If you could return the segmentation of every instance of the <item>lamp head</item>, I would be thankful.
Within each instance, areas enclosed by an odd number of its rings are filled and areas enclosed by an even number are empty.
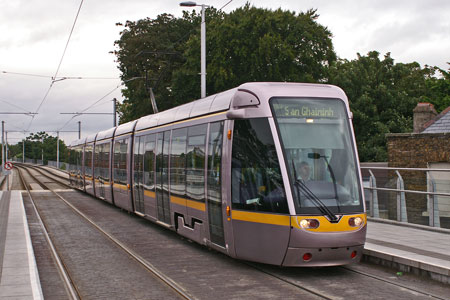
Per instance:
[[[190,1],[184,1],[186,2],[182,2],[181,1],[180,6],[191,7],[197,6],[196,2]]]

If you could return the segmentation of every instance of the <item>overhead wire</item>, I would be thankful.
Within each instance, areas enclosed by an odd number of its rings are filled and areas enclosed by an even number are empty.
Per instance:
[[[57,69],[54,76],[52,77],[52,81],[48,90],[41,102],[36,112],[37,113],[46,99],[54,83],[58,79],[57,75],[58,73],[64,57],[72,34],[77,20],[84,0],[81,1],[81,2],[74,22],[62,56]],[[74,118],[78,116],[82,113],[94,107],[99,103],[105,98],[111,94],[122,85],[127,82],[138,78],[135,77],[125,81],[118,85],[113,89],[105,95],[86,108],[82,110],[79,114],[76,114],[69,119],[59,130],[61,130],[71,122]],[[175,42],[176,44],[191,34],[194,29],[193,29],[187,33]],[[70,79],[87,79],[89,78],[73,77],[60,77],[59,80]],[[47,77],[41,75],[21,73],[14,73],[20,75],[43,77]],[[221,10],[231,3],[234,0],[230,0],[224,5],[218,10]],[[35,116],[34,114],[27,130],[29,129]],[[91,78],[94,79],[115,79],[113,78]],[[3,71],[3,73],[8,73],[4,71]],[[8,72],[9,73],[13,74],[12,72]]]
[[[221,10],[233,1],[234,0],[231,0],[228,2],[219,9],[219,12]]]
[[[54,80],[55,81],[67,79],[92,80],[112,80],[121,79],[118,77],[96,77],[76,76],[63,76],[55,77],[48,75],[33,74],[27,73],[12,72],[6,71],[2,71],[3,74],[8,74],[24,76],[40,77],[45,78],[50,78]]]
[[[24,73],[12,72],[2,71],[3,74],[10,74],[14,75],[29,76],[36,77],[51,78],[51,76],[43,75],[34,74]]]
[[[83,4],[84,0],[81,0],[76,16],[74,21],[67,41],[61,58],[58,65],[57,69],[53,77],[52,76],[52,81],[48,89],[35,112],[37,114],[45,101],[47,98],[52,88],[56,78],[61,66],[63,60],[67,49],[77,21],[78,19],[79,14]],[[34,114],[28,126],[27,131],[28,131],[32,124],[35,117],[35,115]]]
[[[21,110],[27,113],[31,113],[30,112],[23,108],[7,101],[3,100],[0,99],[0,102],[2,102],[12,106]]]
[[[57,69],[53,78],[56,78],[60,68],[66,52],[67,48],[75,27],[80,11],[83,4],[84,0],[81,0],[80,5],[77,12],[74,22],[72,27],[67,41],[61,58]]]
[[[144,77],[134,77],[124,81],[119,84],[114,88],[106,94],[84,109],[78,112],[67,121],[59,130],[61,130],[65,127],[75,118],[79,116],[83,113],[92,108],[98,104],[108,96],[111,94],[125,83],[131,81],[138,79],[142,79]]]
[[[67,121],[63,126],[59,128],[59,132],[61,130],[69,124],[74,118],[79,116],[84,112],[93,107],[105,98],[111,94],[121,86],[123,84],[119,84],[113,89],[92,104],[86,108],[78,112]]]

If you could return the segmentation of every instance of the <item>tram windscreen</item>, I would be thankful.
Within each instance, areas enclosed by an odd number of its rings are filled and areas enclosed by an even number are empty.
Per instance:
[[[297,214],[321,214],[327,209],[335,214],[359,212],[363,211],[356,160],[349,123],[344,102],[338,99],[286,98],[273,98],[270,103],[278,129],[290,179],[294,202]]]

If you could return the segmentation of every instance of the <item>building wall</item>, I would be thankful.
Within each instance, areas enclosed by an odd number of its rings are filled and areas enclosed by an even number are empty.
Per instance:
[[[388,160],[389,167],[427,168],[429,162],[450,162],[450,133],[420,134],[409,133],[407,134],[387,134]]]
[[[415,168],[427,168],[430,163],[439,163],[450,162],[450,133],[437,133],[433,134],[413,133],[408,133],[404,134],[387,134],[388,160],[388,167]],[[421,224],[428,224],[427,209],[427,196],[406,193],[406,198],[408,217],[409,222]],[[405,189],[427,191],[427,177],[426,172],[418,171],[400,171],[405,183]],[[392,214],[396,211],[396,195],[392,192],[389,201],[389,209],[390,213],[389,218],[394,219],[397,217]],[[395,172],[390,172],[389,177],[394,181],[396,177]]]

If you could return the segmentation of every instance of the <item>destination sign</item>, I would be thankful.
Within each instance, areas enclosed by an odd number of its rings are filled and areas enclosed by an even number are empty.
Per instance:
[[[341,103],[337,101],[311,100],[302,100],[282,99],[278,99],[272,102],[272,106],[274,110],[276,116],[281,118],[285,117],[312,118],[340,118],[343,113],[343,108]]]

